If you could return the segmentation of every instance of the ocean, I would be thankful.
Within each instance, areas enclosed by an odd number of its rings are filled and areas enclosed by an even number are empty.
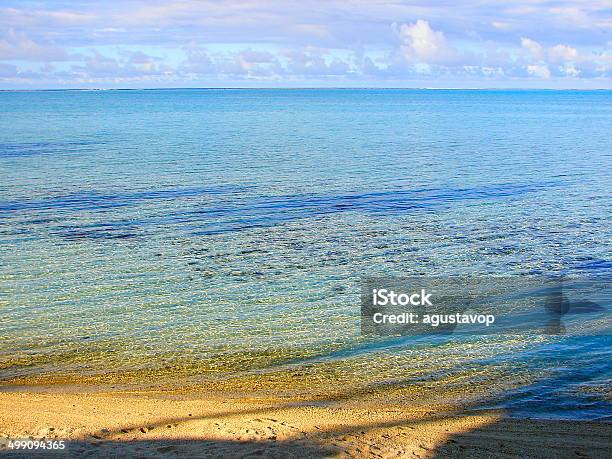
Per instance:
[[[3,390],[37,381],[76,379],[147,386],[154,379],[173,386],[284,372],[321,372],[323,380],[360,380],[368,384],[420,385],[435,379],[440,387],[486,385],[488,396],[469,400],[477,407],[501,407],[518,416],[601,419],[610,417],[611,348],[609,315],[599,315],[596,331],[586,336],[562,335],[524,338],[503,336],[367,337],[360,333],[360,284],[366,276],[573,276],[610,281],[612,91],[293,89],[178,89],[174,90],[52,91],[0,92],[0,379]]]

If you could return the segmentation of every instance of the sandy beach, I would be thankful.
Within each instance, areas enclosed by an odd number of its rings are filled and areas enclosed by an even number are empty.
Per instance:
[[[40,390],[36,392],[5,392],[0,394],[0,437],[5,438],[28,438],[66,441],[66,450],[53,452],[11,451],[3,449],[2,453],[12,457],[52,456],[125,457],[387,457],[609,457],[612,452],[612,428],[605,423],[508,419],[503,412],[481,412],[477,414],[442,407],[413,409],[379,401],[355,405],[342,402],[294,402],[269,398],[248,398],[176,392],[89,392]]]

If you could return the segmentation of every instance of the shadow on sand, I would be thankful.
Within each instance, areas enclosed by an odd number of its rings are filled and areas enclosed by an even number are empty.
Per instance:
[[[580,429],[576,430],[576,423],[565,421],[535,421],[511,419],[503,419],[458,433],[450,434],[442,441],[432,444],[422,437],[421,425],[442,422],[449,418],[434,416],[419,420],[402,420],[390,422],[368,423],[317,432],[303,438],[279,441],[274,440],[240,441],[179,438],[180,439],[132,440],[96,439],[89,441],[69,441],[65,451],[20,451],[4,452],[4,457],[102,457],[107,458],[142,457],[233,458],[312,458],[335,457],[395,457],[430,458],[609,458],[612,451],[612,424],[581,422]],[[349,448],[343,447],[342,442],[348,437],[363,440],[353,442]],[[382,434],[371,434],[376,429],[382,429]]]
[[[0,451],[0,455],[11,457],[165,457],[241,458],[256,457],[286,458],[291,457],[402,457],[421,458],[528,457],[547,458],[612,457],[612,424],[600,422],[523,420],[500,417],[500,413],[469,411],[476,407],[464,406],[461,411],[436,412],[424,410],[420,412],[384,409],[384,402],[378,409],[386,415],[375,417],[353,418],[345,422],[340,417],[323,429],[318,427],[276,435],[267,423],[261,424],[263,433],[231,435],[236,439],[202,438],[205,431],[194,430],[190,438],[188,427],[198,423],[212,423],[233,420],[239,425],[262,421],[284,425],[280,420],[297,410],[305,408],[342,408],[342,403],[361,399],[369,395],[382,393],[409,384],[409,380],[399,380],[392,383],[376,384],[349,390],[330,398],[316,398],[298,403],[273,404],[246,409],[227,410],[219,412],[162,418],[152,424],[127,424],[112,430],[103,429],[93,432],[85,440],[66,441],[67,447],[64,451]],[[167,435],[176,426],[186,427],[181,436]],[[148,439],[142,435],[152,432],[154,438]]]

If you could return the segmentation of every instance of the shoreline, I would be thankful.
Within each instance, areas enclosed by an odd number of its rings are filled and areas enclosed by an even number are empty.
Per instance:
[[[282,399],[273,395],[255,397],[244,393],[229,395],[187,391],[110,391],[87,393],[73,388],[59,392],[41,391],[0,392],[0,438],[65,440],[67,447],[65,451],[41,452],[46,456],[91,455],[98,457],[121,455],[156,457],[192,456],[199,457],[241,457],[255,455],[270,457],[498,457],[609,457],[612,453],[612,428],[609,422],[536,420],[508,418],[503,411],[470,412],[459,407],[442,405],[422,406],[401,405],[376,398],[355,404],[347,400],[305,401],[297,397]],[[32,451],[6,451],[1,452],[16,457],[32,457]]]

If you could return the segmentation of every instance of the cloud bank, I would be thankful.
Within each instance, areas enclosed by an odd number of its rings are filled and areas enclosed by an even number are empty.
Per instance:
[[[388,0],[270,1],[138,0],[20,2],[7,0],[0,7],[0,88],[124,87],[341,86],[498,87],[545,87],[612,88],[612,9],[606,1],[547,1],[543,0],[491,1],[412,1]]]

